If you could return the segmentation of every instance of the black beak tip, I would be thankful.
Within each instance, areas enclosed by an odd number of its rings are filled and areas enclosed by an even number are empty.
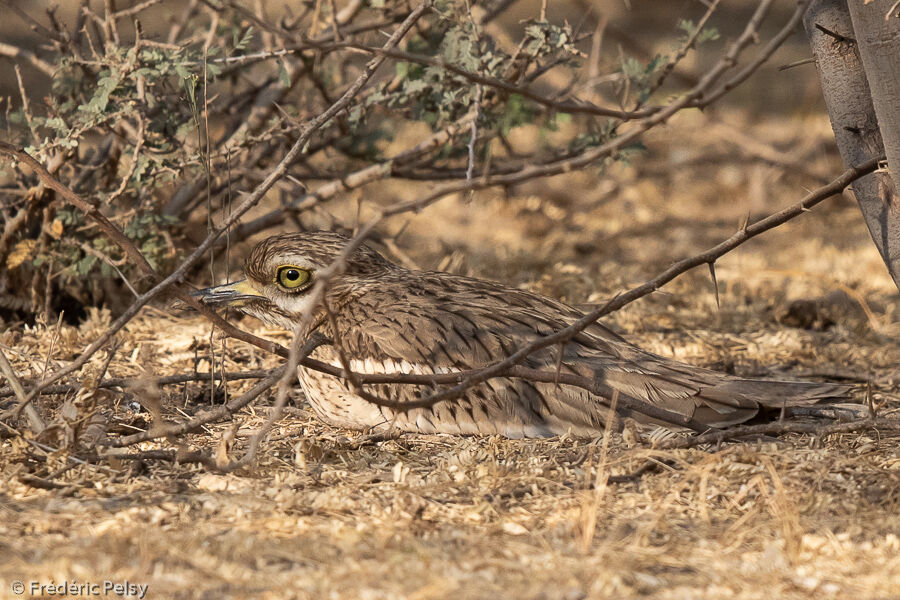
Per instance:
[[[197,299],[201,304],[209,306],[216,303],[210,301],[210,295],[206,292],[211,288],[206,288],[204,289],[194,289],[189,292],[190,296]],[[183,300],[176,298],[169,303],[169,307],[173,310],[180,311],[189,311],[193,310],[191,305]]]

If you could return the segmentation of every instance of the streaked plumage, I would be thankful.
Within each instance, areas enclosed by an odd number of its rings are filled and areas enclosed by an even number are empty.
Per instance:
[[[492,282],[438,272],[412,271],[392,263],[365,245],[350,255],[345,272],[331,281],[326,296],[338,328],[337,339],[323,309],[318,309],[311,328],[341,341],[354,371],[365,373],[446,373],[482,367],[501,360],[522,346],[562,328],[583,316],[581,312],[557,300]],[[690,417],[710,427],[722,427],[750,420],[764,407],[779,408],[844,397],[849,389],[843,385],[748,380],[673,361],[639,349],[597,322],[566,343],[561,364],[557,345],[533,353],[520,364],[529,368],[599,378],[610,388],[658,407]],[[603,430],[609,400],[577,387],[499,377],[470,388],[463,398],[409,411],[393,411],[357,397],[341,379],[301,367],[298,374],[306,395],[317,415],[332,424],[352,428],[378,428],[392,425],[402,431],[461,433],[497,433],[510,437],[543,437],[566,432],[592,436]],[[324,231],[276,235],[257,244],[245,264],[246,280],[201,291],[199,296],[210,305],[229,305],[277,326],[295,330],[310,302],[309,294],[318,272],[334,262],[349,240],[341,235]],[[429,396],[433,388],[402,384],[371,385],[371,393],[400,402]],[[337,355],[330,345],[316,348],[311,357],[340,367]],[[303,281],[295,290],[279,283],[290,285]]]

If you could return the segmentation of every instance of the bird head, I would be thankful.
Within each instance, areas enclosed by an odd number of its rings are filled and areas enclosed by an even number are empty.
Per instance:
[[[244,265],[245,279],[200,290],[193,293],[202,303],[214,307],[231,307],[269,323],[287,329],[295,329],[309,310],[320,311],[312,292],[319,274],[339,260],[350,239],[340,234],[321,231],[282,234],[270,237],[258,243],[251,252]],[[331,300],[347,297],[349,293],[377,280],[387,270],[396,267],[375,251],[363,245],[353,251],[345,260],[345,268],[328,282],[327,293],[330,307],[336,304]]]

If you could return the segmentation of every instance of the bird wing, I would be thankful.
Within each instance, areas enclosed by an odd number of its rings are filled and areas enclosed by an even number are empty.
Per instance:
[[[350,348],[356,348],[375,361],[404,362],[420,373],[459,371],[487,366],[505,358],[529,343],[562,329],[583,316],[582,312],[552,298],[483,281],[436,273],[417,274],[416,283],[405,282],[396,294],[364,294],[341,311],[343,334]],[[773,406],[804,404],[846,393],[845,386],[747,380],[682,363],[641,350],[597,322],[576,335],[564,347],[561,361],[558,344],[535,352],[519,363],[526,367],[551,372],[569,372],[596,380],[626,396],[711,426],[723,426],[743,422],[757,414],[760,405]],[[486,381],[475,394],[482,396],[489,389],[505,413],[520,411],[593,429],[604,420],[609,398],[602,398],[576,387],[505,378]]]
[[[484,282],[435,274],[436,280],[430,280],[428,273],[392,286],[396,293],[362,293],[335,312],[342,344],[360,359],[368,358],[372,368],[379,372],[445,373],[480,368],[505,358],[523,346],[568,325],[554,311],[525,302],[519,292]],[[585,425],[583,433],[596,432],[602,425],[606,410],[602,404],[589,403],[586,392],[578,391],[585,399],[570,407],[569,394],[542,384],[518,378],[494,378],[471,387],[461,399],[435,405],[436,416],[477,423],[481,432],[487,432],[493,424],[506,436],[534,436],[564,433],[570,425]],[[380,391],[399,401],[419,399],[435,391],[425,386],[373,386],[373,391]],[[522,365],[546,370],[548,364],[555,364],[553,347],[528,355]]]

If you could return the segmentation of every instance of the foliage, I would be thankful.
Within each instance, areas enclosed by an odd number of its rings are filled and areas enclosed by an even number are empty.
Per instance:
[[[46,89],[26,90],[29,101],[8,112],[7,132],[75,192],[96,203],[133,241],[155,269],[168,271],[197,230],[221,218],[231,198],[256,184],[259,172],[278,161],[307,120],[323,111],[348,88],[369,57],[348,50],[346,42],[373,49],[382,43],[383,20],[398,22],[411,10],[404,3],[371,2],[340,25],[345,34],[335,35],[328,3],[281,21],[210,3],[189,9],[170,29],[143,33],[115,15],[86,13],[103,26],[76,31],[73,24],[50,20],[52,51],[41,55],[55,69]],[[446,143],[416,156],[413,165],[395,171],[438,180],[496,156],[516,128],[535,127],[541,132],[543,155],[507,158],[520,163],[582,152],[616,137],[619,120],[565,112],[533,100],[524,90],[546,90],[548,79],[582,80],[591,40],[566,24],[536,18],[519,23],[515,41],[501,41],[463,0],[441,0],[398,48],[406,57],[391,58],[387,67],[311,140],[304,157],[291,167],[292,182],[324,177],[343,178],[366,165],[383,164],[391,157],[383,150],[405,123],[424,122],[436,133],[475,111],[478,136],[472,149],[469,128],[459,130]],[[27,299],[33,313],[49,305],[43,300],[61,288],[83,303],[116,302],[96,290],[123,289],[123,276],[139,287],[137,272],[99,229],[24,172],[4,168],[17,192],[3,201],[2,215],[11,225],[0,243],[0,295]],[[622,106],[647,103],[668,57],[623,57],[619,64],[619,86],[611,92]],[[523,94],[472,81],[473,75],[511,84]],[[693,22],[684,19],[677,24],[685,40],[696,34]],[[715,28],[698,33],[697,44],[718,38]],[[550,140],[564,129],[570,138],[561,145]],[[616,57],[604,62],[615,71]],[[619,160],[641,146],[633,145]]]

